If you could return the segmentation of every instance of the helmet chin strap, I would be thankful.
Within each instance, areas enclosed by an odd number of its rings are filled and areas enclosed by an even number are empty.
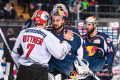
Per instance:
[[[44,28],[47,29],[49,25],[49,22],[47,26],[44,24],[42,24],[46,27]]]

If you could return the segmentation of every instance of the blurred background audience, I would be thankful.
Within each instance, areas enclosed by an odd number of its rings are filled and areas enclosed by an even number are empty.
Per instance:
[[[77,7],[78,9],[77,5],[79,5],[80,6],[79,11],[79,15],[80,19],[84,19],[82,18],[90,15],[95,15],[96,9],[95,5],[99,5],[98,8],[98,12],[103,12],[100,14],[98,14],[99,18],[115,18],[119,17],[118,13],[120,13],[120,9],[119,4],[120,6],[120,0],[0,0],[0,19],[5,20],[14,20],[19,19],[17,18],[21,15],[23,15],[24,19],[27,19],[31,17],[35,10],[39,9],[42,10],[48,11],[50,14],[52,10],[54,5],[58,3],[60,3],[64,4],[67,8],[69,13],[69,18],[67,19],[77,19]],[[101,14],[105,12],[112,13],[114,14]]]

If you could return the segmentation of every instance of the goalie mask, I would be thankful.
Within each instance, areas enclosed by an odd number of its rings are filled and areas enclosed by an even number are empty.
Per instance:
[[[49,12],[43,11],[39,11],[35,16],[35,24],[42,24],[47,28],[49,25],[50,17],[48,13]],[[48,23],[47,25],[45,24]]]
[[[66,5],[64,5],[60,3],[61,4],[56,4],[54,7],[52,13],[51,11],[51,16],[53,16],[55,14],[59,15],[64,19],[66,19],[68,16],[68,11],[65,6]]]

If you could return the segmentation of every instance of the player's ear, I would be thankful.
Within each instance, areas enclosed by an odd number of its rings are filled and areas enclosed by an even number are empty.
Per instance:
[[[65,23],[65,19],[61,19],[63,20],[63,23]]]
[[[94,24],[94,28],[96,28],[96,24]]]

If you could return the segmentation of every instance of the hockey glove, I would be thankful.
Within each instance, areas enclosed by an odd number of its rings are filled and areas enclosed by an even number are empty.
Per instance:
[[[98,48],[96,51],[97,57],[98,58],[104,57],[104,53],[105,54],[103,49],[102,48]]]
[[[108,73],[109,75],[110,76],[106,76],[104,77],[108,80],[111,80],[113,76],[110,74],[112,74],[112,70],[110,65],[106,64],[105,64],[102,70],[102,73]]]
[[[105,64],[102,70],[102,73],[111,73],[111,66],[110,66],[107,64]]]
[[[23,54],[23,50],[21,44],[20,45],[18,49],[17,47],[17,51],[19,55],[22,55]]]

